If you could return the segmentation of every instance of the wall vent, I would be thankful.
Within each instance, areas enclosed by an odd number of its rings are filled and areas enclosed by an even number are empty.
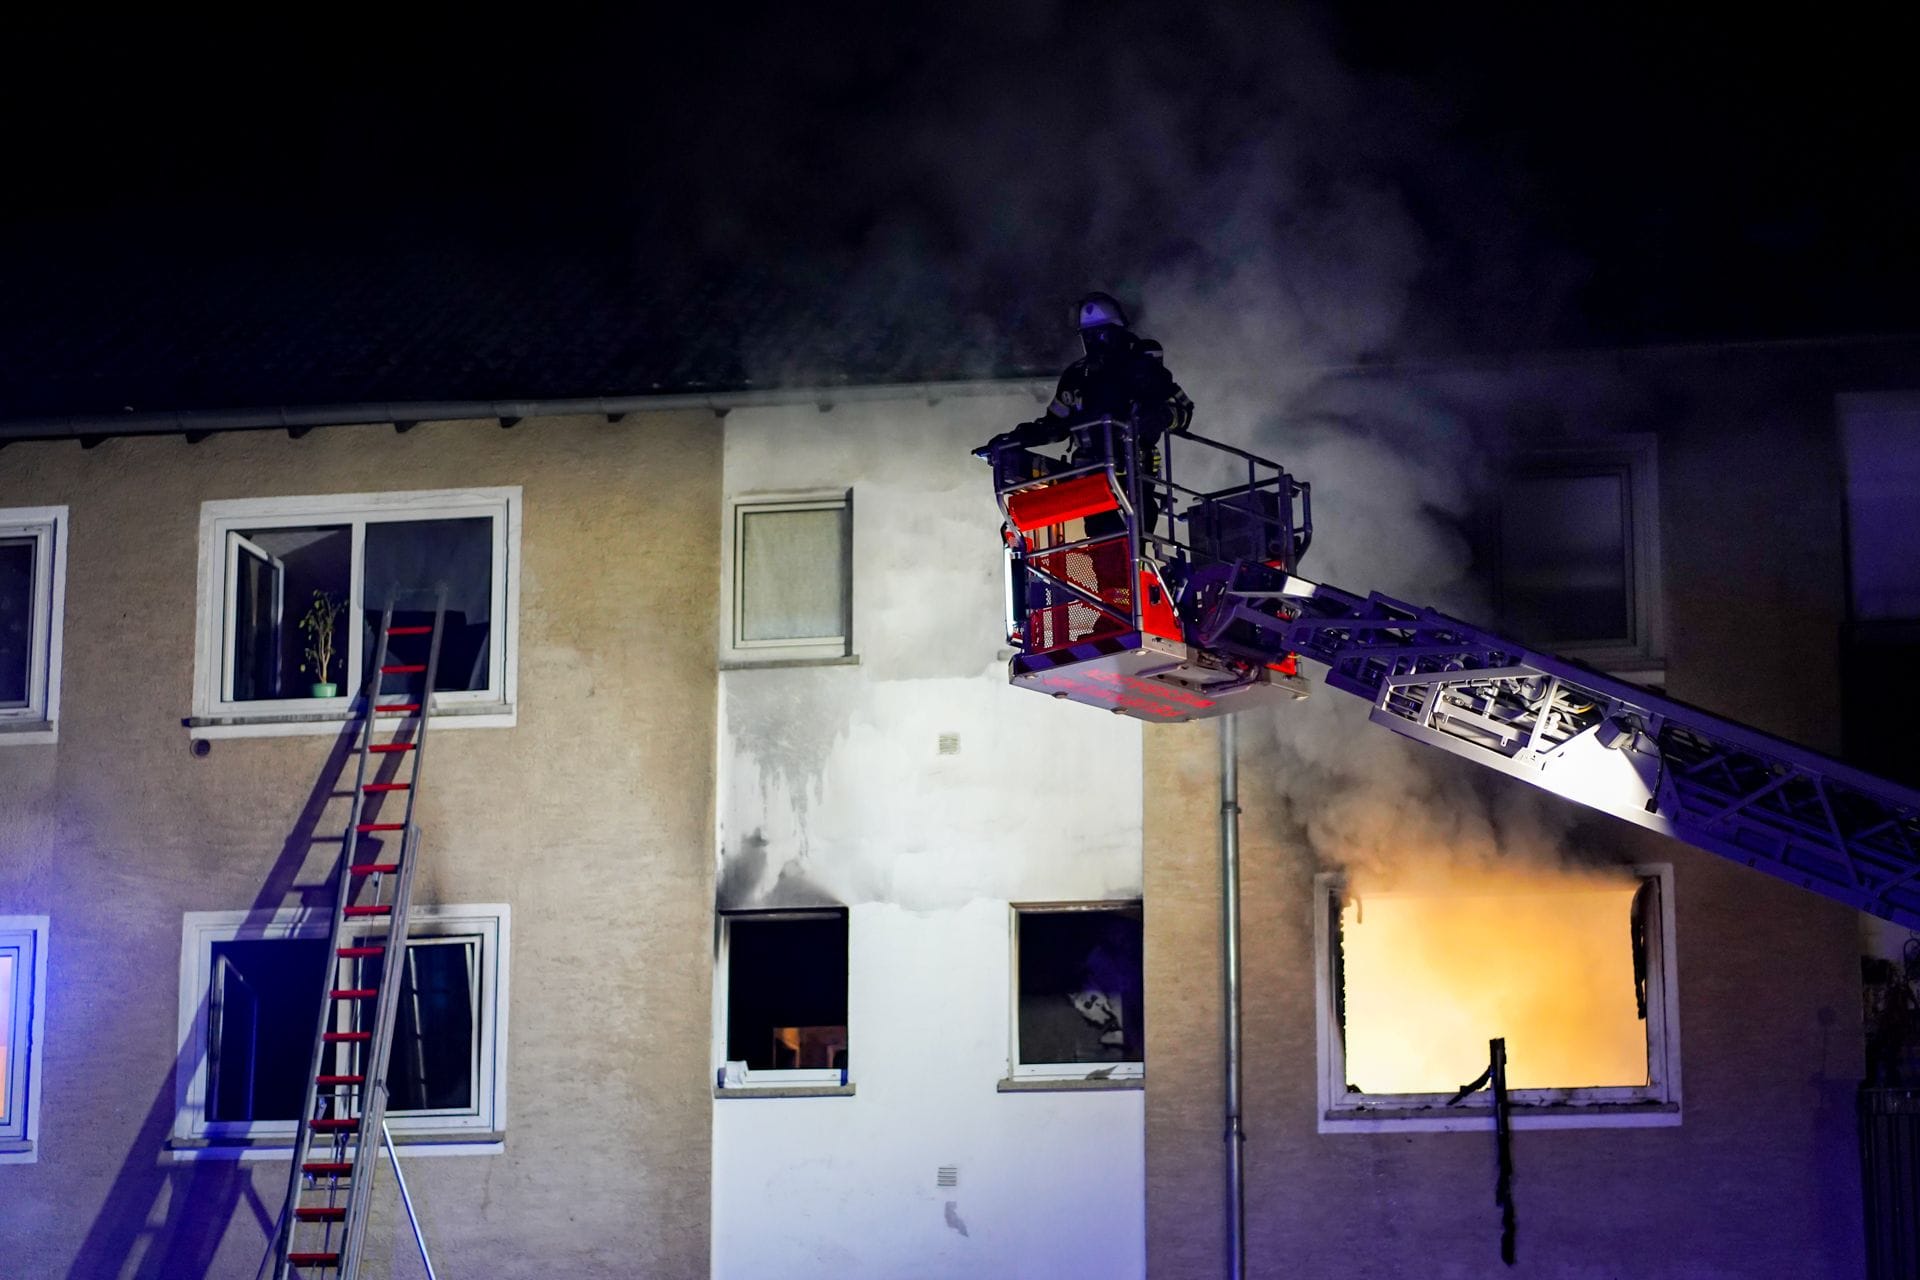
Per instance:
[[[945,756],[956,755],[960,753],[960,735],[956,733],[943,733],[938,736],[938,754]]]
[[[936,1185],[941,1188],[952,1188],[958,1186],[959,1171],[957,1166],[948,1165],[937,1167]]]

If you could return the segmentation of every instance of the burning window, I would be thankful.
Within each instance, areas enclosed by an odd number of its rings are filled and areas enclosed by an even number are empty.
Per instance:
[[[725,976],[724,1061],[720,1079],[728,1086],[843,1083],[848,1065],[848,919],[845,912],[733,913],[722,918],[722,963]]]
[[[1100,904],[1091,906],[1022,908],[1015,911],[1017,999],[1014,1068],[1015,1077],[1138,1077],[1144,1060],[1142,913],[1139,905]]]
[[[1356,1119],[1423,1120],[1443,1126],[1473,1109],[1446,1105],[1451,1096],[1486,1067],[1490,1039],[1506,1039],[1509,1084],[1516,1105],[1542,1114],[1573,1107],[1588,1115],[1677,1115],[1678,1089],[1668,869],[1615,872],[1471,872],[1368,888],[1364,881],[1320,880],[1323,1129]]]

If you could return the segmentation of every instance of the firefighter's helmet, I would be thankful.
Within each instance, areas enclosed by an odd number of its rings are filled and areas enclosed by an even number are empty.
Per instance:
[[[1110,295],[1102,292],[1095,292],[1087,295],[1079,302],[1076,311],[1078,329],[1082,332],[1111,325],[1125,327],[1128,323],[1124,309],[1118,301]]]

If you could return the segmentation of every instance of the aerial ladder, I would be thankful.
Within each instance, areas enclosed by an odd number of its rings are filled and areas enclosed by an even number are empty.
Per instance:
[[[1129,420],[1105,417],[1076,425],[1069,445],[1035,449],[1003,437],[978,452],[990,463],[1004,526],[1011,683],[1149,722],[1185,722],[1305,697],[1304,662],[1322,666],[1326,685],[1369,701],[1373,723],[1911,928],[1920,928],[1920,793],[1785,741],[1444,614],[1374,593],[1365,596],[1302,578],[1297,569],[1312,540],[1311,489],[1277,464],[1230,445],[1178,430],[1145,450]]]
[[[358,745],[349,810],[339,863],[320,999],[302,1110],[297,1125],[285,1200],[271,1255],[273,1280],[323,1276],[352,1280],[357,1274],[372,1201],[373,1180],[383,1140],[393,1155],[386,1123],[387,1073],[400,998],[412,885],[421,839],[415,813],[444,622],[444,600],[436,601],[430,622],[397,624],[391,602],[381,616],[372,678],[359,705]],[[396,1160],[392,1168],[411,1219],[413,1208]]]

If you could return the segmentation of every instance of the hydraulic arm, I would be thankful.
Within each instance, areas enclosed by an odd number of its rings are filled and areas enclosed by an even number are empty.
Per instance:
[[[1294,571],[1312,536],[1308,488],[1273,463],[1199,437],[1181,435],[1177,447],[1198,454],[1196,472],[1224,482],[1204,489],[1172,478],[1173,439],[1158,458],[1135,456],[1129,423],[1106,418],[1083,427],[1065,458],[1008,446],[989,451],[1006,526],[1011,681],[1150,721],[1184,721],[1306,695],[1296,664],[1303,659],[1324,666],[1327,685],[1370,701],[1374,723],[1910,927],[1920,928],[1920,794],[1803,748],[1436,612],[1375,594],[1364,597],[1302,578]]]

